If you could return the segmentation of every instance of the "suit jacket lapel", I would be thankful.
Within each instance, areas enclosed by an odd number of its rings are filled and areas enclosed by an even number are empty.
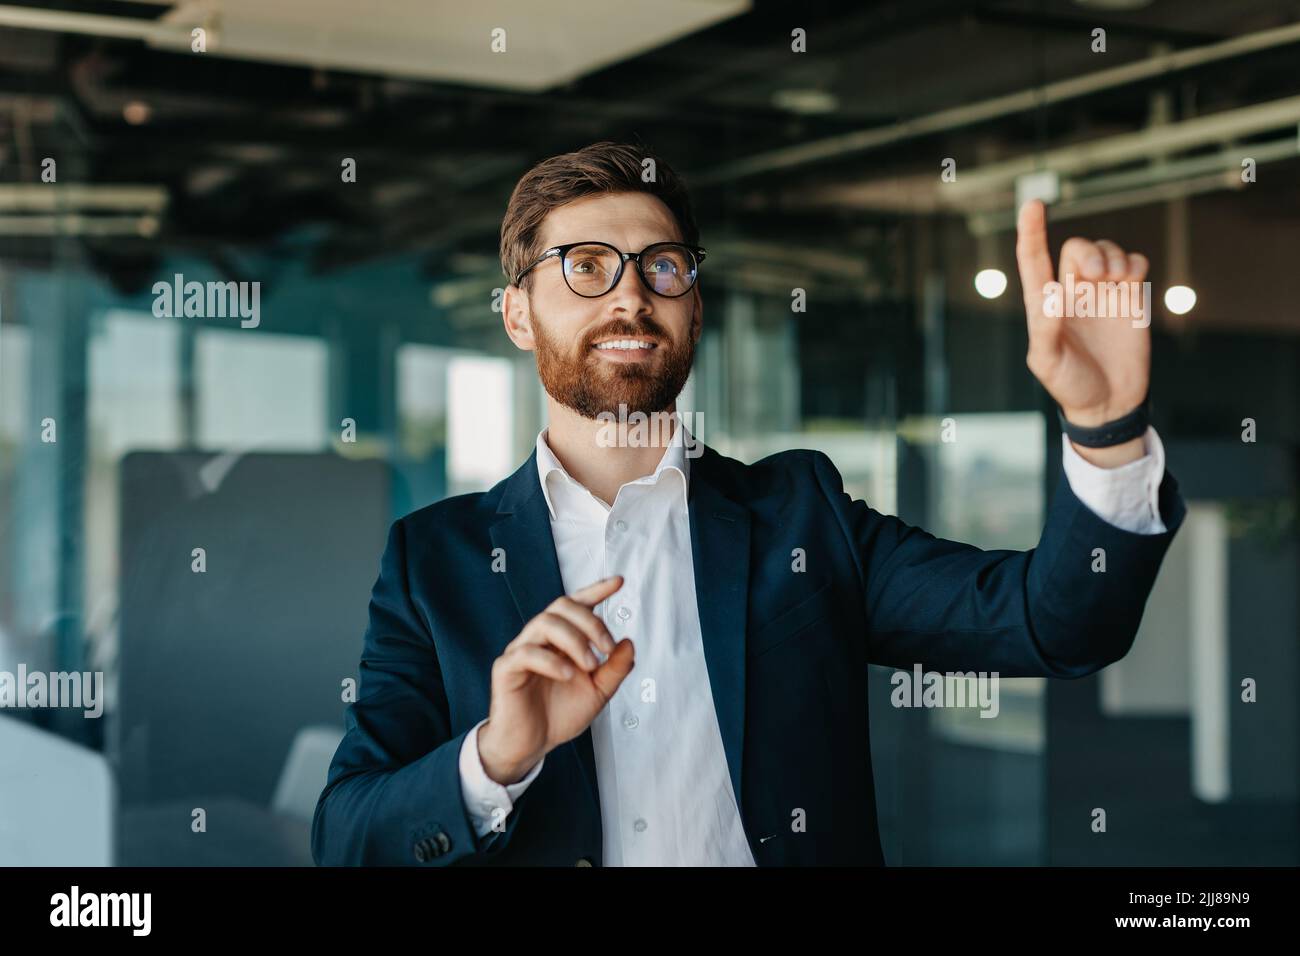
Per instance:
[[[507,584],[523,625],[565,592],[551,529],[549,511],[540,485],[535,451],[507,481],[497,513],[503,517],[489,528],[493,547],[504,549]],[[584,773],[599,823],[601,816],[592,735],[589,727],[565,746],[572,747]]]
[[[701,458],[691,461],[688,502],[697,602],[704,650],[714,703],[737,805],[743,815],[742,790],[742,760],[744,745],[746,635],[749,580],[750,515],[748,509],[733,498],[722,482],[720,455],[705,445]]]

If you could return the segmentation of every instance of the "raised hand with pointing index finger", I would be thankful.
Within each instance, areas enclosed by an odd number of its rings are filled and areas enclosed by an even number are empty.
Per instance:
[[[1026,363],[1072,424],[1090,428],[1121,418],[1140,406],[1147,394],[1150,371],[1150,307],[1143,284],[1150,264],[1141,253],[1128,253],[1112,240],[1067,239],[1061,248],[1059,272],[1054,272],[1047,239],[1045,206],[1035,199],[1020,208],[1017,225],[1017,258],[1027,316],[1029,341]],[[1141,455],[1141,438],[1127,445],[1081,453],[1100,464],[1113,465]],[[1091,314],[1079,309],[1078,303],[1091,301]],[[1122,307],[1131,302],[1137,304],[1137,313]]]

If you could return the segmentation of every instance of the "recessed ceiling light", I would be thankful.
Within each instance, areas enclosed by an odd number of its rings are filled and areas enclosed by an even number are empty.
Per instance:
[[[1008,283],[1005,273],[997,269],[983,269],[974,276],[974,282],[977,292],[983,297],[989,299],[999,298],[1005,291]]]
[[[1176,285],[1167,289],[1164,298],[1165,304],[1169,311],[1177,315],[1184,315],[1196,305],[1197,295],[1191,287]]]

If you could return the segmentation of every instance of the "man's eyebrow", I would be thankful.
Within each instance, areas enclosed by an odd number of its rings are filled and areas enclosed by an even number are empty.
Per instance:
[[[541,247],[544,249],[554,248],[564,245],[576,243],[595,242],[603,242],[621,250],[621,246],[617,243],[606,240],[593,239],[589,237],[582,239],[571,239],[564,242],[550,242]],[[668,238],[660,238],[651,240],[641,245],[636,251],[640,251],[657,244],[666,243],[676,243],[685,244],[683,240]]]

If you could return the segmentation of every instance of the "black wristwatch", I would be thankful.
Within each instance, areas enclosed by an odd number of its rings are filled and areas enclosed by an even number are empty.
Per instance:
[[[1092,448],[1101,448],[1120,444],[1144,435],[1149,424],[1150,401],[1149,392],[1140,405],[1131,412],[1119,418],[1094,427],[1086,427],[1073,424],[1066,419],[1059,405],[1057,409],[1058,418],[1063,432],[1075,443],[1081,446]]]

